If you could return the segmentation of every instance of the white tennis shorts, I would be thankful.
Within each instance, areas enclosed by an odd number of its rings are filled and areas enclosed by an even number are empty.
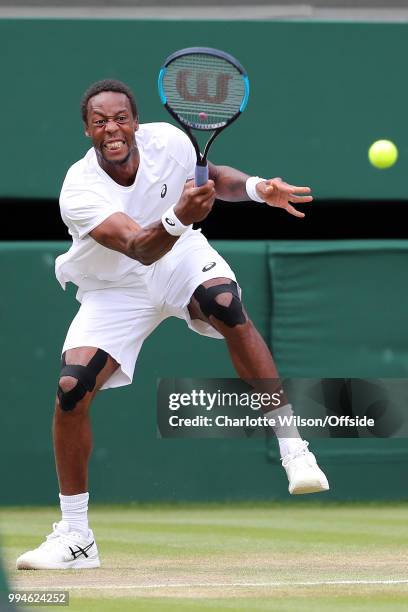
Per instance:
[[[218,277],[225,277],[236,281],[235,274],[223,258],[209,244],[201,232],[196,231],[175,243],[171,251],[151,266],[141,268],[142,272],[131,287],[115,287],[84,291],[81,300],[81,305],[77,314],[70,325],[62,351],[85,346],[97,347],[104,350],[121,365],[101,389],[123,386],[132,382],[136,361],[144,341],[157,326],[166,318],[173,316],[183,319],[192,330],[202,335],[218,338],[223,338],[214,328],[203,321],[190,318],[187,306],[196,288],[204,281]]]

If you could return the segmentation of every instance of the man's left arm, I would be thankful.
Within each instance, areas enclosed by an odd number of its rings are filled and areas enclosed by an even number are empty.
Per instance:
[[[293,204],[301,204],[310,202],[314,199],[310,194],[311,190],[310,187],[301,187],[292,185],[287,183],[278,177],[266,180],[262,179],[257,180],[238,170],[227,166],[217,166],[209,162],[209,178],[215,182],[216,197],[222,200],[232,202],[250,200],[255,198],[264,202],[270,206],[282,208],[296,217],[303,218],[305,215],[294,207]],[[247,180],[251,179],[248,188],[251,192],[250,186],[254,191],[254,198],[251,198],[247,190]]]

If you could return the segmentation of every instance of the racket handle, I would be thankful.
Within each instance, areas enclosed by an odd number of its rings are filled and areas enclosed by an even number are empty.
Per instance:
[[[198,165],[197,163],[195,170],[195,186],[199,187],[200,186],[204,184],[208,181],[208,165],[207,163],[204,165]]]

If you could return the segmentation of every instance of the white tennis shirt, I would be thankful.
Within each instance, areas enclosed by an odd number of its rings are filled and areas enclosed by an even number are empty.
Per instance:
[[[72,282],[79,287],[78,299],[85,290],[119,286],[129,287],[145,266],[137,261],[97,243],[88,233],[114,213],[124,212],[143,227],[159,220],[164,212],[179,200],[186,181],[194,176],[196,157],[194,149],[186,134],[179,129],[167,123],[141,124],[136,132],[136,140],[140,155],[140,163],[133,186],[120,186],[99,166],[94,148],[90,149],[83,158],[71,166],[64,181],[60,196],[61,216],[72,237],[72,245],[67,252],[56,259],[56,277],[64,289],[67,282]],[[192,231],[188,229],[179,240]]]

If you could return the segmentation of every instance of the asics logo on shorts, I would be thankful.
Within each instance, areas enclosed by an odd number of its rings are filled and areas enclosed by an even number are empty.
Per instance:
[[[214,267],[215,267],[216,263],[217,262],[210,262],[203,267],[202,272],[204,272],[208,271]]]
[[[94,542],[93,540],[90,544],[83,548],[82,548],[77,545],[77,550],[74,551],[71,547],[69,547],[73,557],[73,559],[75,559],[82,555],[83,555],[87,558],[88,557],[87,552],[92,546],[93,546]]]
[[[165,218],[165,222],[169,225],[173,227],[176,225],[174,220],[171,219],[167,217]]]
[[[161,191],[161,198],[164,198],[166,196],[167,190],[167,185],[165,184],[163,184]]]

